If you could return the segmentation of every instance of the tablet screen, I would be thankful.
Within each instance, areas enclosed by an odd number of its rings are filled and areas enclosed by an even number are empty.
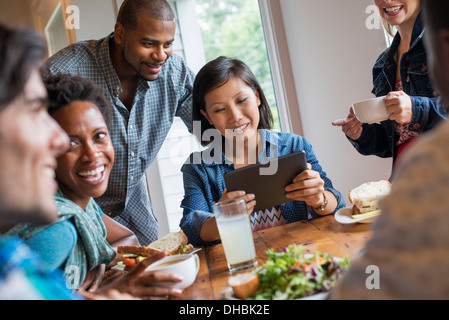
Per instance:
[[[284,188],[291,183],[298,174],[307,169],[307,165],[306,156],[304,151],[300,151],[285,156],[279,157],[277,163],[273,163],[274,159],[267,164],[256,164],[224,173],[225,184],[228,191],[242,190],[246,192],[255,194],[256,205],[254,211],[264,210],[293,200],[285,197],[285,192]],[[270,171],[266,169],[271,166],[277,166],[277,170],[272,171],[271,174],[263,174],[265,168],[265,173]]]

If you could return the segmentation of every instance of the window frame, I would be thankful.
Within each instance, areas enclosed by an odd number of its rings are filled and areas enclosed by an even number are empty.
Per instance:
[[[258,0],[265,39],[268,52],[268,56],[273,82],[281,126],[282,131],[285,132],[303,135],[303,128],[301,119],[300,110],[295,88],[291,62],[288,49],[288,44],[285,33],[280,3],[279,0]]]

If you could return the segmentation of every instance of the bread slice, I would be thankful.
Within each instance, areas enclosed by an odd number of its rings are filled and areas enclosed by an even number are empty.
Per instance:
[[[245,273],[240,273],[233,276],[228,279],[228,284],[234,291],[235,296],[240,299],[244,299],[253,295],[256,293],[260,286],[260,281],[258,275],[253,272],[247,272]]]
[[[147,247],[151,249],[163,251],[167,253],[167,255],[171,255],[179,253],[188,243],[188,239],[182,230],[170,233],[159,239],[153,242],[149,245]]]
[[[188,243],[188,239],[182,230],[178,232],[174,232],[170,233],[146,246],[119,246],[116,251],[121,254],[133,254],[139,256],[150,256],[160,252],[164,252],[168,255],[178,254]]]
[[[380,181],[372,182],[368,182],[361,185],[351,190],[349,194],[349,199],[351,203],[353,203],[355,208],[358,213],[364,213],[376,210],[378,209],[378,200],[389,193],[391,189],[391,183],[387,180],[382,180]]]
[[[163,251],[143,246],[119,246],[117,249],[117,253],[124,254],[132,254],[134,255],[148,257],[155,254],[162,252]]]

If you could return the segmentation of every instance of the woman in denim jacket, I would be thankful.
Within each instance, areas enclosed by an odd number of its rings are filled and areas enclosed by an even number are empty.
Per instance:
[[[439,98],[435,97],[429,76],[424,45],[423,36],[425,30],[421,16],[421,0],[402,0],[400,5],[391,5],[382,0],[375,0],[382,18],[390,25],[396,26],[397,32],[390,47],[385,50],[378,58],[373,68],[373,81],[374,87],[372,91],[377,97],[386,96],[384,100],[389,114],[389,120],[374,124],[363,124],[356,119],[352,109],[346,119],[333,121],[333,125],[341,126],[348,139],[359,152],[364,155],[376,155],[383,158],[393,157],[393,167],[399,154],[414,138],[431,129],[442,119],[446,119],[444,109],[438,102]],[[401,57],[399,67],[397,61],[399,56]]]

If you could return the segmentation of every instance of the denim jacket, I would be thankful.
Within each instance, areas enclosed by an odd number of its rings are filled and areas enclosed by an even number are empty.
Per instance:
[[[213,204],[220,199],[225,188],[224,173],[235,169],[234,164],[226,158],[224,153],[218,146],[212,146],[200,152],[195,152],[191,154],[186,162],[182,167],[185,194],[181,204],[183,215],[180,226],[187,236],[192,245],[210,245],[219,243],[219,240],[212,242],[204,242],[199,235],[203,223],[209,218],[213,217]],[[257,159],[257,163],[265,163],[276,156],[283,156],[298,151],[305,150],[307,162],[311,164],[313,170],[319,172],[321,177],[324,181],[324,188],[334,194],[338,203],[334,213],[339,209],[345,207],[345,202],[341,193],[334,188],[331,181],[317,159],[310,143],[303,137],[293,134],[264,130],[260,137],[265,137],[264,147]],[[276,207],[281,211],[287,223],[309,219],[320,216],[303,201],[292,201]],[[277,149],[277,153],[272,151]]]
[[[446,119],[445,108],[439,104],[439,100],[434,93],[429,76],[427,61],[423,38],[425,30],[420,14],[415,22],[412,35],[409,51],[403,54],[400,67],[400,73],[404,92],[410,96],[412,103],[412,120],[410,124],[410,130],[415,131],[420,134],[431,129],[442,119]],[[349,139],[356,149],[363,155],[376,155],[383,158],[393,157],[393,164],[394,166],[397,136],[394,129],[394,121],[387,120],[380,123],[372,124],[363,124],[363,128],[361,136],[358,140],[353,140]],[[372,70],[374,87],[372,91],[376,97],[387,95],[390,91],[395,91],[397,63],[396,57],[400,40],[400,36],[397,32],[390,47],[385,50],[378,58]]]

